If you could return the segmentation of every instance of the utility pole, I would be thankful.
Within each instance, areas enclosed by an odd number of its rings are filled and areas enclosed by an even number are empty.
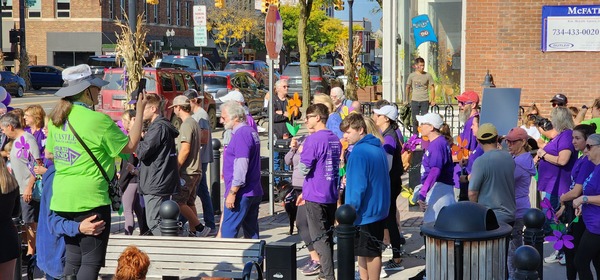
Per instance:
[[[132,33],[135,33],[136,32],[137,12],[137,8],[136,3],[138,1],[132,0],[128,0],[128,17],[130,29]]]
[[[19,14],[20,36],[20,59],[21,64],[25,57],[26,51],[26,44],[25,23],[25,0],[19,0]],[[22,63],[19,68],[23,67]],[[25,67],[27,66],[26,64]]]

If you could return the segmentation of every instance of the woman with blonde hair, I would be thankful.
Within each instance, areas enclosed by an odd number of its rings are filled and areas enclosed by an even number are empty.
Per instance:
[[[37,105],[31,105],[26,107],[24,111],[24,117],[25,123],[24,130],[29,133],[33,135],[37,143],[40,150],[40,155],[44,158],[45,141],[46,137],[42,130],[45,125],[45,119],[46,115],[44,110],[41,106],[36,104]]]
[[[119,257],[118,262],[117,268],[113,280],[141,280],[146,279],[146,275],[150,264],[150,260],[147,254],[143,252],[134,246],[128,246]]]
[[[323,94],[318,94],[313,97],[313,104],[323,104],[328,108],[329,114],[326,125],[326,128],[334,133],[339,139],[343,139],[343,134],[339,127],[342,121],[341,115],[334,110],[334,105],[332,100],[330,96]]]
[[[532,104],[525,113],[521,117],[521,121],[522,125],[520,127],[524,129],[530,137],[531,137],[537,141],[541,136],[541,135],[536,125],[536,119],[539,115],[539,111],[538,107],[534,104]]]
[[[18,207],[19,191],[18,184],[7,168],[4,159],[0,159],[0,248],[3,248],[0,251],[0,279],[14,279],[16,257],[19,257],[20,245],[18,241],[17,230],[11,218],[16,214],[15,208]]]

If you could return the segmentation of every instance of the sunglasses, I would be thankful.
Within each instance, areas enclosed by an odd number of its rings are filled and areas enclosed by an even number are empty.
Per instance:
[[[281,87],[285,88],[289,88],[289,86],[287,85],[285,85]]]
[[[471,104],[474,102],[460,102],[459,100],[458,104],[462,106]]]
[[[591,147],[600,145],[600,144],[586,144],[586,148],[587,150],[591,150]]]
[[[552,107],[563,106],[565,105],[563,105],[558,103],[554,103],[553,101],[552,106]]]

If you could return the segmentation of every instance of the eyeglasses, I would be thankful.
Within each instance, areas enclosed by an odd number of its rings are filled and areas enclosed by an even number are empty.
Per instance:
[[[591,150],[591,147],[595,146],[599,146],[600,144],[586,144],[586,148],[587,150]]]
[[[552,106],[552,107],[563,106],[565,106],[563,104],[555,103],[553,101]]]
[[[472,104],[474,102],[462,102],[460,101],[457,103],[461,106]]]
[[[307,120],[313,117],[316,117],[318,115],[306,115],[306,120]]]
[[[518,140],[511,141],[509,140],[505,140],[508,145],[513,145],[520,141],[522,141],[522,139],[518,139]]]

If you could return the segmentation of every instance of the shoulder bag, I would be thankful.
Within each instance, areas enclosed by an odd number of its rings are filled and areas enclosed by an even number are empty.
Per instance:
[[[90,156],[101,172],[103,176],[108,183],[108,191],[111,202],[111,207],[113,211],[119,211],[122,203],[121,193],[119,187],[118,183],[117,176],[113,176],[112,180],[109,178],[106,172],[97,159],[88,147],[80,137],[74,129],[68,120],[67,121],[68,125],[70,129],[73,134],[83,147]]]

